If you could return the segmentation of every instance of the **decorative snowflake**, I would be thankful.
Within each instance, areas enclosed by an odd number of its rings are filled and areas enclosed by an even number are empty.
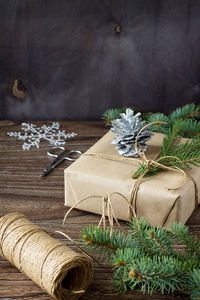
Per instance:
[[[21,125],[21,129],[26,133],[16,132],[8,132],[7,134],[12,137],[16,137],[20,140],[25,140],[24,145],[23,143],[22,148],[25,150],[29,150],[32,146],[36,146],[38,149],[41,139],[47,140],[50,144],[55,145],[61,145],[65,144],[65,139],[73,137],[77,135],[77,134],[73,132],[69,134],[65,134],[65,130],[59,130],[60,126],[59,122],[53,122],[51,126],[44,125],[40,127],[37,127],[36,125],[28,123],[22,123]]]

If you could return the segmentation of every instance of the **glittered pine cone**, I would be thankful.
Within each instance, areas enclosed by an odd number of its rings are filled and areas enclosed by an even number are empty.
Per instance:
[[[112,140],[112,144],[114,144],[120,155],[137,157],[138,155],[137,150],[136,152],[135,145],[136,137],[138,133],[145,124],[145,121],[142,121],[140,117],[141,113],[134,114],[133,110],[128,108],[125,113],[120,114],[121,118],[122,119],[118,119],[111,121],[112,127],[111,126],[111,131],[118,135]],[[138,148],[141,153],[141,146],[144,152],[147,148],[146,141],[150,139],[153,134],[154,133],[152,133],[145,129],[139,134],[138,141]]]

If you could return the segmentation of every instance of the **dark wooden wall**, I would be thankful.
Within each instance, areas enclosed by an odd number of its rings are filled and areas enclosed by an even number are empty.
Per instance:
[[[178,106],[191,102],[200,103],[200,0],[0,0],[0,118],[20,120],[24,119],[99,119],[105,109],[124,105],[133,106],[143,111],[147,110],[168,112]]]

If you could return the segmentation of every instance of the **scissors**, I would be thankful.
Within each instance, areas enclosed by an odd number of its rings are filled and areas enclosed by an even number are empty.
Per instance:
[[[62,146],[55,146],[51,148],[50,149],[47,153],[48,156],[55,157],[55,158],[51,164],[46,168],[43,171],[40,175],[42,177],[46,175],[60,163],[65,160],[71,161],[75,161],[82,153],[81,151],[77,150],[72,150],[68,151]],[[76,156],[77,157],[73,157],[74,153]],[[59,150],[59,152],[58,152],[54,150]],[[56,152],[58,153],[55,153]]]

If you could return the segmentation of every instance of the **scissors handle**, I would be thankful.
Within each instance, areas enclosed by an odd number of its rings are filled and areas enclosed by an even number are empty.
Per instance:
[[[82,152],[78,150],[71,150],[67,152],[66,155],[63,156],[63,160],[74,161],[82,154]],[[77,156],[73,157],[74,153],[75,155]]]
[[[62,146],[54,146],[50,148],[48,152],[47,150],[47,155],[53,157],[58,158],[66,151],[64,147]],[[54,153],[54,150],[62,150],[57,153]]]
[[[55,158],[49,166],[45,169],[47,172],[47,173],[57,165],[63,160],[63,156],[61,159],[61,157],[65,151],[66,151],[64,147],[60,146],[55,146],[51,147],[47,152],[47,155],[52,157],[56,157]],[[54,150],[62,150],[57,153],[54,153]]]
[[[78,150],[71,150],[67,152],[65,148],[61,146],[54,146],[48,151],[47,152],[48,155],[55,158],[51,164],[42,172],[41,176],[43,176],[47,174],[59,164],[64,160],[73,161],[74,161],[82,154],[82,152]],[[56,153],[55,154],[53,150],[57,150],[56,149],[62,150],[60,152]],[[76,157],[72,157],[73,154],[76,154]],[[66,153],[64,156],[63,154],[66,152]],[[78,157],[77,156],[78,154]]]
[[[61,155],[66,151],[65,149],[63,146],[62,148],[64,148],[64,150],[59,154],[53,157],[57,157],[56,158],[52,163],[51,167],[54,168],[64,160],[73,161],[74,161],[78,158],[76,157],[72,157],[69,155],[78,154],[79,156],[83,153],[81,151],[77,150],[71,150],[65,153],[67,154],[63,156]],[[61,146],[60,148],[61,149]]]

